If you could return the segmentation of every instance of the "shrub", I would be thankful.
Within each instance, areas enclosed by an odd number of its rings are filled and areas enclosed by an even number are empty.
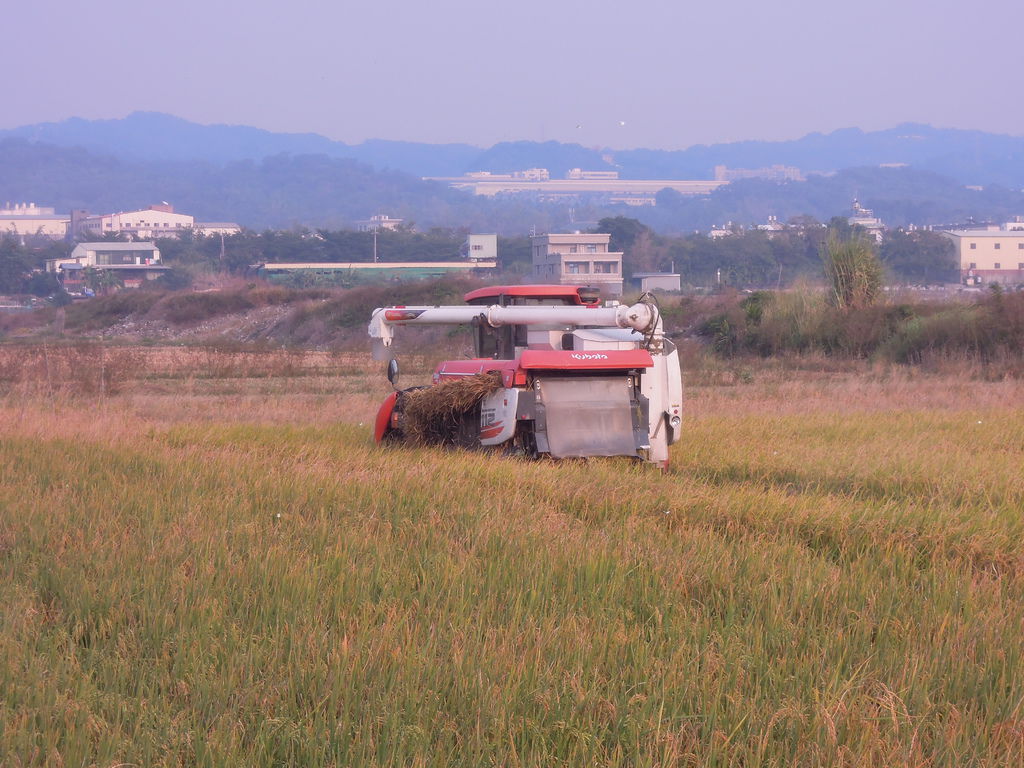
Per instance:
[[[831,286],[830,299],[833,304],[841,309],[850,308],[857,309],[873,305],[882,290],[884,270],[871,242],[861,236],[843,240],[833,231],[824,245],[822,255],[826,276]]]
[[[132,315],[145,314],[166,295],[161,291],[150,291],[125,290],[114,293],[108,296],[77,302],[67,307],[67,316],[66,327],[70,329],[93,330],[108,327]]]
[[[871,356],[907,322],[918,316],[918,310],[908,304],[861,307],[861,309],[844,311],[833,309],[826,312],[822,332],[826,352],[864,358]]]
[[[975,302],[929,302],[837,307],[820,291],[806,286],[785,292],[754,294],[742,300],[721,304],[697,328],[715,353],[727,357],[746,352],[764,356],[819,353],[836,357],[873,358],[917,365],[927,360],[956,358],[984,363],[999,363],[1004,370],[1016,370],[1024,349],[1024,294],[995,291]]]
[[[171,294],[162,300],[154,313],[174,324],[183,324],[205,320],[215,316],[248,310],[255,306],[246,292],[236,291],[232,292],[184,293]]]
[[[749,334],[748,348],[763,355],[775,354],[786,351],[808,351],[826,346],[820,343],[823,315],[826,308],[822,292],[806,286],[799,286],[793,290],[774,294],[759,300],[757,313],[746,312],[748,321],[757,316],[756,326]]]
[[[978,305],[952,305],[932,315],[923,317],[917,316],[910,318],[900,326],[892,336],[879,346],[880,356],[893,361],[904,363],[920,363],[928,355],[940,352],[947,355],[951,353],[973,356],[979,354],[986,345],[979,322],[983,313]]]
[[[193,276],[188,270],[178,267],[173,267],[154,281],[155,287],[166,290],[183,290],[191,287],[193,283]]]

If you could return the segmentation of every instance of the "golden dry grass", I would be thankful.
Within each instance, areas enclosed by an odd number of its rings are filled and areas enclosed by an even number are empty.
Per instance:
[[[361,358],[276,367],[270,358],[235,366],[233,376],[205,377],[203,353],[126,381],[119,395],[87,396],[25,380],[9,382],[0,401],[0,543],[5,577],[0,584],[0,751],[9,765],[787,765],[1014,765],[1024,760],[1024,476],[1024,393],[1020,383],[883,368],[795,374],[766,369],[700,372],[702,384],[689,387],[686,429],[667,474],[621,461],[532,462],[425,448],[383,450],[370,444],[369,423],[388,386],[380,366]],[[428,378],[423,361],[402,361],[410,385]]]

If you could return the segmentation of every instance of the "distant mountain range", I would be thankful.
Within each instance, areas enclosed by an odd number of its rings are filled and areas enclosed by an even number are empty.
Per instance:
[[[485,149],[459,144],[443,145],[374,141],[352,146],[311,134],[278,134],[249,127],[203,126],[161,114],[137,113],[121,120],[88,121],[76,119],[0,131],[0,202],[32,202],[64,212],[79,207],[96,212],[134,209],[164,200],[204,221],[233,221],[253,229],[303,227],[344,228],[379,212],[402,218],[420,228],[455,227],[505,234],[580,228],[605,216],[630,215],[663,232],[690,232],[730,221],[743,224],[762,223],[769,214],[783,219],[804,214],[823,220],[847,213],[855,196],[891,225],[945,224],[970,218],[1002,220],[1024,212],[1024,138],[908,125],[886,131],[868,132],[852,129],[785,142],[747,142],[698,147],[676,152],[649,150],[597,150],[554,142],[508,142]],[[546,166],[556,178],[570,168],[617,169],[624,178],[707,178],[718,163],[734,168],[754,168],[780,164],[833,173],[810,176],[806,182],[736,181],[708,196],[684,196],[662,189],[656,207],[628,208],[589,201],[542,203],[528,197],[482,198],[419,177],[459,175],[468,170],[509,171]]]
[[[753,141],[697,146],[678,151],[639,149],[592,148],[556,142],[503,142],[486,149],[465,144],[433,144],[376,140],[350,145],[315,134],[276,133],[247,126],[201,125],[161,113],[137,112],[122,119],[100,120],[71,119],[0,130],[0,139],[9,137],[64,147],[76,147],[128,161],[155,163],[201,162],[217,166],[278,155],[322,155],[329,158],[355,160],[381,170],[388,169],[420,176],[457,176],[469,171],[509,172],[534,167],[546,167],[556,177],[570,169],[617,170],[623,178],[649,179],[668,178],[712,179],[716,164],[736,168],[758,168],[777,164],[795,166],[806,172],[831,172],[858,166],[900,165],[941,174],[966,185],[1024,187],[1024,138],[969,130],[945,129],[910,123],[871,133],[852,127],[827,134],[813,133],[796,140],[775,142]]]

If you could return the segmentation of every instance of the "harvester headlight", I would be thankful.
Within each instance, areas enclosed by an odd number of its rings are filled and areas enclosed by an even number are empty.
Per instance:
[[[670,424],[672,428],[678,428],[681,423],[681,418],[677,415],[675,415],[670,418]]]

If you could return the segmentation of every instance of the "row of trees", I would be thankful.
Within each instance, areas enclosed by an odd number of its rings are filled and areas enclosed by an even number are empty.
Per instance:
[[[824,225],[809,217],[801,217],[785,230],[772,232],[758,230],[738,232],[716,240],[700,234],[679,237],[661,236],[636,219],[624,217],[600,219],[595,231],[610,233],[612,249],[624,251],[624,269],[627,274],[649,271],[676,271],[683,275],[684,282],[693,285],[727,284],[742,287],[779,287],[789,285],[801,278],[822,276],[822,252],[830,235],[845,241],[866,234],[837,216]],[[891,280],[911,284],[933,284],[958,281],[958,272],[955,249],[950,240],[935,232],[918,230],[906,232],[899,230],[891,233],[878,248],[878,255]]]
[[[847,240],[853,233],[845,219],[835,218],[825,226],[805,217],[798,226],[779,232],[747,231],[716,240],[700,234],[676,237],[659,235],[634,218],[618,217],[601,219],[594,231],[611,233],[613,250],[624,250],[624,273],[678,270],[690,285],[784,286],[802,278],[822,275],[821,253],[829,232]],[[371,262],[375,247],[372,233],[343,230],[295,230],[240,234],[225,238],[185,238],[158,241],[167,265],[244,273],[250,265],[267,262]],[[892,280],[910,283],[938,283],[958,280],[955,252],[950,240],[929,231],[896,231],[879,247],[879,255]],[[433,261],[457,259],[469,230],[435,228],[423,233],[410,231],[378,232],[375,250],[380,261]],[[531,252],[529,236],[498,237],[499,264],[504,272],[523,275],[531,270]]]
[[[624,272],[673,271],[681,273],[686,284],[698,286],[725,284],[743,287],[782,287],[799,279],[822,276],[821,254],[829,232],[847,240],[852,233],[845,219],[835,218],[825,226],[805,217],[792,227],[780,232],[746,231],[716,240],[697,234],[685,236],[661,236],[636,219],[624,217],[602,218],[593,231],[611,233],[611,247],[624,252]],[[469,230],[436,228],[425,232],[384,231],[374,234],[347,230],[296,230],[241,233],[223,238],[185,234],[180,238],[158,238],[164,264],[173,268],[160,285],[183,288],[199,273],[247,274],[251,266],[266,262],[370,262],[375,250],[379,261],[432,261],[457,259]],[[952,243],[937,233],[923,231],[893,232],[877,251],[892,281],[927,284],[956,281],[957,267]],[[41,273],[45,260],[68,256],[75,243],[41,240],[25,243],[11,236],[0,237],[0,293],[48,296],[60,290],[53,276]],[[511,275],[525,275],[532,269],[529,236],[498,238],[500,268]]]
[[[30,246],[18,238],[11,235],[5,235],[0,238],[0,294],[31,294],[39,296],[51,295],[59,287],[54,276],[42,272],[46,259],[64,257],[69,249],[67,243],[42,240]]]

